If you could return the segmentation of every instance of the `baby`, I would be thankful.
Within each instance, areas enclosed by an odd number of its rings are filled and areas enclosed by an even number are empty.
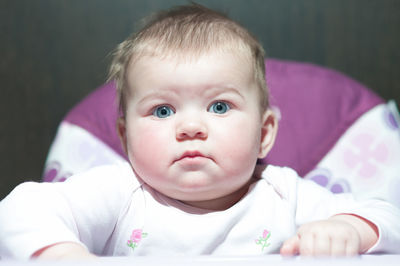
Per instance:
[[[257,159],[265,157],[273,145],[278,126],[276,117],[269,107],[265,77],[264,52],[260,44],[247,30],[223,15],[198,5],[191,5],[176,8],[157,14],[138,32],[119,45],[114,55],[110,78],[117,82],[121,115],[117,127],[121,142],[129,158],[129,163],[99,167],[72,177],[63,183],[40,183],[28,182],[20,185],[0,203],[0,256],[23,258],[78,258],[98,256],[184,255],[202,255],[207,254],[231,256],[279,253],[286,255],[343,256],[371,252],[395,252],[400,245],[400,211],[388,203],[376,200],[357,202],[348,194],[334,195],[314,183],[301,179],[292,169],[257,165]]]

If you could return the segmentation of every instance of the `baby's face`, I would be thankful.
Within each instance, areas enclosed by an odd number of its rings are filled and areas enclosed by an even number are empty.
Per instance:
[[[242,188],[248,185],[253,173],[257,158],[261,155],[263,119],[258,100],[259,92],[253,77],[252,67],[249,62],[229,53],[219,54],[213,53],[185,62],[172,58],[145,57],[140,59],[129,68],[127,78],[130,91],[127,101],[126,118],[119,123],[119,130],[130,161],[137,175],[146,183],[161,193],[191,205],[213,208],[219,208],[214,204],[223,198],[233,202],[241,197],[243,193]]]

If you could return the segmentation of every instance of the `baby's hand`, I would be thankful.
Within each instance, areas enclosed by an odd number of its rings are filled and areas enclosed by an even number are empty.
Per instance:
[[[297,255],[297,254],[309,256],[353,256],[360,253],[361,239],[358,230],[350,223],[345,220],[333,217],[326,220],[308,223],[301,226],[295,236],[285,241],[280,251],[282,255]]]

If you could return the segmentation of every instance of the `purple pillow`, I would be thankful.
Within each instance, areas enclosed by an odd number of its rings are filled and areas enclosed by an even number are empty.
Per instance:
[[[302,63],[272,59],[266,59],[266,77],[271,96],[271,104],[279,113],[280,117],[278,135],[274,146],[268,156],[259,162],[283,166],[288,166],[295,169],[302,177],[314,168],[351,124],[364,113],[384,101],[374,93],[356,81],[336,71],[307,63]],[[119,141],[116,130],[116,122],[118,113],[115,94],[115,84],[111,82],[104,85],[94,91],[74,107],[67,115],[64,120],[85,129],[108,145],[119,154],[126,158]]]

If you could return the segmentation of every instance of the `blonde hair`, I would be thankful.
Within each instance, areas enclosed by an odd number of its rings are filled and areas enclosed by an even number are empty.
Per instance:
[[[264,110],[268,108],[268,93],[265,78],[265,65],[264,61],[265,53],[260,43],[243,27],[226,16],[222,14],[197,4],[176,7],[166,11],[162,11],[148,18],[144,27],[139,31],[129,37],[119,45],[114,52],[108,80],[113,80],[116,82],[119,107],[122,115],[125,115],[126,107],[125,99],[128,92],[128,88],[126,78],[127,69],[136,60],[146,55],[155,56],[179,56],[186,57],[189,55],[195,57],[208,52],[217,50],[226,51],[230,49],[236,52],[240,52],[252,61],[254,75],[254,79],[258,86],[260,91],[260,101],[261,109]]]

